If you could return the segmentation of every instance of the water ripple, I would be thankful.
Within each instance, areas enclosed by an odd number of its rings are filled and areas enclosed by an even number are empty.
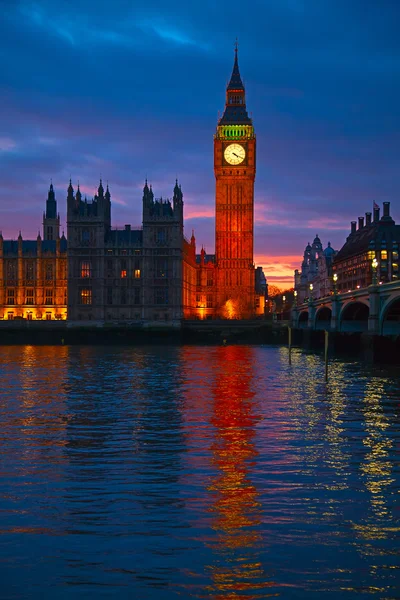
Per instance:
[[[288,598],[399,598],[399,414],[400,380],[397,373],[352,362],[331,361],[329,383],[324,383],[321,357],[294,350],[290,365],[286,348],[238,346],[216,347],[13,347],[2,347],[1,369],[0,432],[0,564],[1,598],[139,598],[171,598],[260,599],[275,597]]]

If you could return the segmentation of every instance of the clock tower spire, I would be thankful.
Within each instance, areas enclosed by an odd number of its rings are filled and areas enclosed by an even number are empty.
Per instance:
[[[255,275],[253,257],[254,231],[254,184],[256,168],[256,139],[252,122],[247,112],[245,90],[240,74],[238,60],[238,49],[236,42],[234,63],[231,77],[226,89],[226,99],[224,112],[218,123],[214,141],[214,169],[216,181],[216,232],[215,247],[218,278],[218,294],[217,305],[221,316],[245,318],[254,313],[255,289]]]

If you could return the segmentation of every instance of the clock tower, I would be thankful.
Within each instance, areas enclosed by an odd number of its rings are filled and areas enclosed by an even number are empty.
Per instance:
[[[231,318],[247,318],[254,313],[255,291],[255,275],[253,257],[254,225],[254,184],[256,168],[256,140],[252,120],[248,115],[246,107],[245,89],[241,79],[238,63],[238,50],[236,44],[233,71],[226,90],[226,102],[224,112],[218,123],[214,141],[214,169],[216,181],[216,231],[215,246],[217,277],[217,308],[221,316]]]

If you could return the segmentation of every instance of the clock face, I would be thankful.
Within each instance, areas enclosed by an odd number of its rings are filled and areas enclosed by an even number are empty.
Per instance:
[[[227,162],[232,165],[236,165],[240,164],[244,161],[246,154],[245,149],[241,144],[234,143],[227,146],[224,151],[224,157]]]

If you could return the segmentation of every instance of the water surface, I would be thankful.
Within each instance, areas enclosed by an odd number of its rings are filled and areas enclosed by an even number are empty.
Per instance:
[[[178,598],[245,599],[400,598],[399,424],[400,378],[394,371],[372,369],[357,362],[332,361],[329,382],[324,384],[322,358],[296,350],[289,366],[286,348],[241,346],[213,347],[13,347],[1,347],[0,454],[0,598],[123,598],[168,600]]]

